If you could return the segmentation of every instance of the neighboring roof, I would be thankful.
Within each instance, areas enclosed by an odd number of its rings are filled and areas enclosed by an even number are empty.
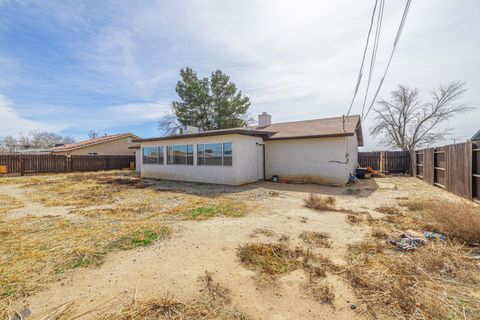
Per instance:
[[[352,136],[356,132],[359,145],[363,147],[363,138],[361,126],[360,116],[355,115],[345,117],[345,122],[343,117],[337,117],[309,120],[279,123],[275,123],[265,127],[253,126],[238,128],[214,130],[191,134],[183,134],[136,140],[133,142],[162,141],[160,140],[182,139],[198,137],[233,134],[239,134],[256,136],[260,136],[267,140],[278,140],[308,138],[324,138],[329,137]]]
[[[480,129],[471,139],[471,141],[476,141],[480,140]]]
[[[52,152],[57,152],[68,151],[83,148],[89,146],[103,143],[108,142],[119,139],[129,137],[131,137],[135,139],[141,139],[141,138],[131,133],[122,133],[120,134],[107,135],[100,137],[91,139],[65,145],[53,148],[52,147]]]

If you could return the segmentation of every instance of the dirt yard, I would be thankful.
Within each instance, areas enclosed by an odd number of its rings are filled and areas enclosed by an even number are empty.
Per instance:
[[[398,238],[403,231],[421,236],[423,230],[443,231],[442,227],[431,229],[418,216],[427,203],[436,201],[467,206],[474,211],[479,208],[415,178],[395,177],[362,180],[356,185],[341,187],[263,182],[240,187],[219,186],[140,179],[127,171],[30,176],[0,179],[0,317],[15,319],[216,319],[276,319],[433,318],[471,319],[480,318],[480,275],[476,247],[453,237],[446,242],[433,241],[413,253],[401,253],[384,240]],[[425,266],[425,257],[436,251],[444,260]],[[439,307],[426,296],[438,294],[443,307]],[[311,193],[316,196],[311,203],[304,203]],[[397,276],[409,283],[391,281]],[[397,273],[396,268],[403,268],[406,273]],[[472,224],[479,223],[474,214]]]

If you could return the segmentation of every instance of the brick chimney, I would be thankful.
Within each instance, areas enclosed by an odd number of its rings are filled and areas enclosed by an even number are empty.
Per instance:
[[[263,114],[258,115],[258,126],[261,127],[265,127],[270,125],[271,123],[271,116],[266,112],[261,113]]]

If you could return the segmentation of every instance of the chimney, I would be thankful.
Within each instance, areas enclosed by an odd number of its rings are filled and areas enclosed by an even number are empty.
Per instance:
[[[258,115],[258,126],[261,127],[265,127],[271,125],[271,116],[266,112],[261,113],[263,114]]]

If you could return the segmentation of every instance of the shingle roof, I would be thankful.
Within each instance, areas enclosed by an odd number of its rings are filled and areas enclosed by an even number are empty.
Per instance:
[[[356,131],[359,144],[361,147],[363,144],[363,139],[361,127],[360,116],[356,115],[345,117],[345,124],[342,117],[337,117],[318,119],[299,121],[280,123],[275,123],[265,127],[251,126],[240,128],[213,130],[198,133],[177,135],[135,140],[139,142],[177,139],[230,134],[238,134],[260,136],[267,140],[283,140],[288,139],[311,138],[333,137],[346,136],[352,136]]]
[[[473,141],[479,141],[480,139],[480,130],[470,139]]]
[[[120,134],[107,135],[100,137],[86,140],[77,142],[75,143],[67,144],[58,147],[52,148],[52,152],[68,151],[85,147],[96,144],[103,143],[122,138],[127,137],[132,137],[135,139],[139,139],[141,138],[131,133],[122,133]]]

